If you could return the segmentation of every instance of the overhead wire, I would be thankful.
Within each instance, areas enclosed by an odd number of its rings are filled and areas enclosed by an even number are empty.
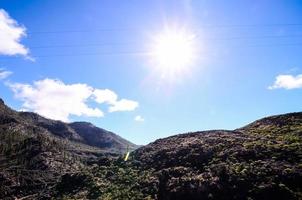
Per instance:
[[[207,28],[246,28],[251,27],[249,28],[260,27],[277,27],[275,26],[291,27],[302,26],[302,23],[265,23],[263,24],[215,24],[206,24],[197,27],[198,29]],[[73,29],[67,30],[69,29],[63,30],[43,30],[31,31],[27,33],[29,34],[47,34],[66,33],[76,33],[95,32],[103,32],[128,31],[136,31],[140,29],[136,28],[131,28],[127,27],[129,28],[104,28],[84,29]]]
[[[30,49],[43,49],[54,48],[77,47],[87,47],[114,46],[129,45],[137,43],[133,41],[131,42],[107,42],[99,43],[77,44],[63,44],[45,45],[29,46]],[[302,34],[291,34],[289,35],[252,35],[242,36],[220,37],[213,37],[203,38],[204,40],[211,41],[215,40],[222,41],[234,40],[265,39],[288,38],[302,38]],[[151,53],[146,51],[122,51],[120,52],[104,52],[86,53],[54,54],[43,55],[39,55],[33,56],[37,58],[75,56],[83,56],[106,55],[147,55]],[[101,31],[103,32],[126,31],[136,31],[139,29],[129,28],[100,28],[98,29],[90,29],[68,30],[64,30],[36,31],[28,32],[28,34],[46,34],[69,33],[82,33],[97,32]],[[296,27],[301,26],[302,28],[302,23],[271,23],[269,24],[242,24],[210,25],[210,24],[197,27],[200,28],[230,28],[261,27],[274,27],[278,26],[289,27]],[[302,46],[302,43],[297,42],[297,43],[257,44],[248,44],[242,47],[254,47],[287,46]],[[235,45],[236,48],[241,46]]]
[[[62,47],[60,48],[69,47],[81,47],[100,46],[112,46],[129,45],[137,43],[137,42],[132,41],[134,42],[121,42],[107,43],[109,42],[102,43],[74,44],[62,44],[48,45],[32,46],[29,48],[34,49],[40,49],[53,48]],[[302,39],[302,35],[267,35],[263,36],[237,36],[233,37],[217,38],[204,38],[202,39],[209,40],[225,40],[250,39],[259,39],[278,38],[284,38],[297,37],[301,37]]]

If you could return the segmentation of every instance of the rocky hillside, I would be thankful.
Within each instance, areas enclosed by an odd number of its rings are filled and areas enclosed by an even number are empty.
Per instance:
[[[145,170],[153,172],[153,179],[150,183],[154,184],[154,178],[157,185],[154,197],[160,199],[278,199],[302,199],[302,113],[300,112],[263,118],[240,129],[232,131],[219,130],[190,133],[178,135],[158,140],[150,144],[135,151],[134,155],[140,166]]]
[[[111,157],[116,157],[125,152],[127,148],[132,149],[137,147],[133,144],[113,133],[96,127],[89,123],[80,122],[67,124],[60,121],[49,120],[34,113],[24,112],[17,112],[11,109],[4,104],[3,100],[0,100],[0,195],[0,199],[14,199],[18,197],[28,196],[35,199],[37,195],[46,198],[50,196],[52,189],[63,174],[80,172],[84,170],[88,163],[102,156]],[[29,195],[34,193],[36,196]]]
[[[160,139],[133,152],[129,161],[124,162],[120,159],[102,161],[90,168],[88,174],[76,174],[60,181],[60,195],[66,197],[75,197],[79,199],[89,199],[93,198],[106,199],[156,199],[165,200],[230,199],[245,199],[250,200],[261,199],[280,199],[284,200],[295,199],[302,199],[302,113],[290,113],[261,119],[242,128],[232,131],[221,130],[205,131],[182,134]],[[71,190],[67,191],[63,189],[69,182],[80,179],[82,184],[78,185]]]
[[[99,129],[88,123],[81,122],[69,124],[45,119],[33,113],[19,113],[12,110],[2,104],[0,116],[0,199],[96,199],[117,200],[122,199],[144,200],[156,199],[160,200],[235,199],[255,200],[260,199],[302,199],[302,112],[268,117],[256,121],[244,127],[234,130],[222,130],[204,131],[177,135],[158,140],[131,152],[129,159],[124,161],[123,156],[119,156],[111,151],[113,147],[125,145],[125,140],[118,138],[112,145],[111,140],[117,135],[108,134],[104,129]]]
[[[17,112],[9,108],[4,104],[3,99],[0,102],[0,119],[4,122],[0,121],[0,125],[5,126],[9,120],[15,125],[28,125],[37,127],[42,129],[46,131],[50,134],[58,137],[61,139],[65,139],[72,142],[75,142],[94,147],[100,148],[105,151],[117,152],[124,152],[129,146],[129,149],[134,149],[138,147],[134,144],[109,131],[99,128],[90,123],[84,122],[65,123],[60,121],[51,120],[43,117],[35,113],[29,112]]]

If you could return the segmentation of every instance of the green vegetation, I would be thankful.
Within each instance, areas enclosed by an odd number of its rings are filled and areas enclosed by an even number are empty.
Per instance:
[[[246,199],[250,200],[263,199],[302,199],[302,113],[293,113],[265,118],[233,131],[209,131],[181,134],[158,140],[131,152],[126,162],[124,155],[113,152],[127,153],[123,145],[118,147],[116,142],[112,145],[107,142],[113,139],[113,135],[103,131],[98,144],[103,144],[103,148],[86,144],[81,137],[85,132],[85,126],[94,138],[100,130],[91,124],[79,123],[69,126],[60,122],[50,121],[35,114],[19,114],[0,103],[0,199],[61,199],[142,200],[157,199],[161,200],[202,199]],[[117,141],[126,142],[117,137]]]
[[[153,199],[152,197],[143,191],[146,190],[150,190],[150,187],[146,188],[146,180],[150,180],[151,173],[147,171],[143,171],[133,167],[128,161],[128,163],[124,162],[121,158],[112,160],[110,159],[102,158],[106,160],[106,166],[99,163],[88,167],[85,172],[73,174],[64,175],[60,181],[57,185],[57,190],[56,199],[60,198],[64,199],[102,199],[115,200],[132,199]]]

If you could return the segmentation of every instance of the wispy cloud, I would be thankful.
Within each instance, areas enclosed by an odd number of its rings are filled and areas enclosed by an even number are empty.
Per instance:
[[[26,36],[26,29],[25,27],[20,25],[13,19],[12,19],[6,11],[0,8],[0,55],[6,55],[10,56],[15,55],[22,55],[26,57],[27,58],[32,59],[28,56],[29,52],[29,49],[24,46],[24,45],[20,43],[21,38],[25,36]]]
[[[2,69],[0,67],[0,80],[6,79],[6,78],[12,74],[12,72],[10,71],[6,71],[8,70]]]
[[[142,116],[138,115],[134,118],[135,121],[140,122],[144,122],[144,118]]]
[[[295,89],[302,88],[302,74],[300,74],[295,76],[291,75],[279,75],[277,76],[273,85],[268,87],[268,89],[277,89],[281,88],[286,89]]]
[[[14,83],[8,83],[8,86],[13,90],[15,97],[23,102],[22,109],[33,111],[38,113],[46,117],[53,119],[65,121],[69,121],[69,115],[95,117],[104,117],[104,112],[98,108],[93,108],[88,105],[88,101],[94,101],[97,103],[108,103],[112,106],[109,107],[110,112],[112,112],[111,107],[123,102],[123,99],[118,102],[116,98],[111,102],[111,96],[114,92],[107,89],[106,90],[96,89],[86,84],[79,83],[73,84],[66,84],[59,80],[55,79],[45,79],[36,81],[32,84]],[[129,111],[136,108],[135,106],[126,104],[115,109],[114,111]],[[138,105],[136,101],[126,100],[129,101],[134,102]]]

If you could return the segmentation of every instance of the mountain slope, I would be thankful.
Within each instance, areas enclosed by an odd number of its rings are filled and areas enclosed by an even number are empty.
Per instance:
[[[137,146],[132,143],[113,133],[97,127],[90,123],[84,122],[76,122],[69,124],[69,126],[70,127],[82,138],[83,138],[83,143],[87,144],[87,145],[108,149],[117,150],[120,152],[124,152],[128,147],[131,151],[137,148]]]
[[[302,199],[302,112],[275,116],[262,119],[234,131],[226,131],[222,130],[198,132],[178,135],[158,140],[146,146],[140,148],[134,152],[134,156],[140,167],[147,171],[152,171],[154,176],[150,181],[150,185],[157,183],[157,191],[152,195],[156,198],[161,199]]]
[[[231,131],[223,130],[204,131],[177,135],[157,140],[132,152],[129,161],[125,162],[120,159],[114,160],[103,160],[89,170],[85,175],[81,173],[61,180],[58,184],[59,188],[59,197],[75,197],[79,199],[144,199],[177,200],[217,199],[221,200],[242,199],[250,200],[275,199],[285,200],[296,199],[302,199],[302,112],[269,117],[258,120],[242,128]],[[69,183],[78,179],[82,177],[80,183],[68,190],[62,189]]]
[[[111,132],[97,127],[91,124],[92,123],[83,122],[65,123],[60,121],[52,120],[43,117],[35,113],[27,112],[17,112],[9,108],[4,104],[3,100],[1,100],[0,107],[0,117],[4,120],[11,120],[17,123],[30,125],[39,127],[44,129],[53,135],[71,141],[76,142],[95,147],[100,148],[103,150],[108,151],[116,152],[116,153],[125,151],[129,146],[129,149],[134,149],[138,147],[130,142]]]
[[[109,151],[117,152],[117,153],[125,151],[129,146],[129,149],[135,149],[137,146],[130,142],[111,132],[97,127],[90,123],[85,122],[81,122],[65,123],[60,121],[50,120],[40,116],[38,114],[27,112],[20,112],[19,115],[20,116],[32,124],[47,129],[51,133],[56,136],[58,136],[71,141],[82,143],[87,145],[97,147]]]
[[[133,144],[115,134],[99,128],[87,123],[73,123],[69,124],[58,121],[50,120],[33,113],[25,112],[17,112],[11,109],[4,104],[3,100],[0,99],[0,195],[0,199],[13,199],[30,195],[35,195],[30,198],[35,199],[37,196],[47,198],[51,195],[52,189],[63,174],[67,174],[79,172],[85,169],[87,163],[101,156],[117,156],[125,151],[127,147],[136,149],[136,145]]]
[[[27,199],[88,199],[138,199],[178,200],[217,199],[244,199],[248,200],[265,199],[302,199],[302,112],[279,115],[263,118],[236,130],[223,130],[203,131],[176,135],[158,140],[131,152],[129,160],[125,162],[121,156],[111,154],[113,148],[125,146],[125,141],[114,134],[111,134],[88,123],[82,122],[68,124],[46,119],[32,113],[18,113],[0,104],[0,199],[12,199],[23,197]],[[110,144],[113,139],[114,143]]]

